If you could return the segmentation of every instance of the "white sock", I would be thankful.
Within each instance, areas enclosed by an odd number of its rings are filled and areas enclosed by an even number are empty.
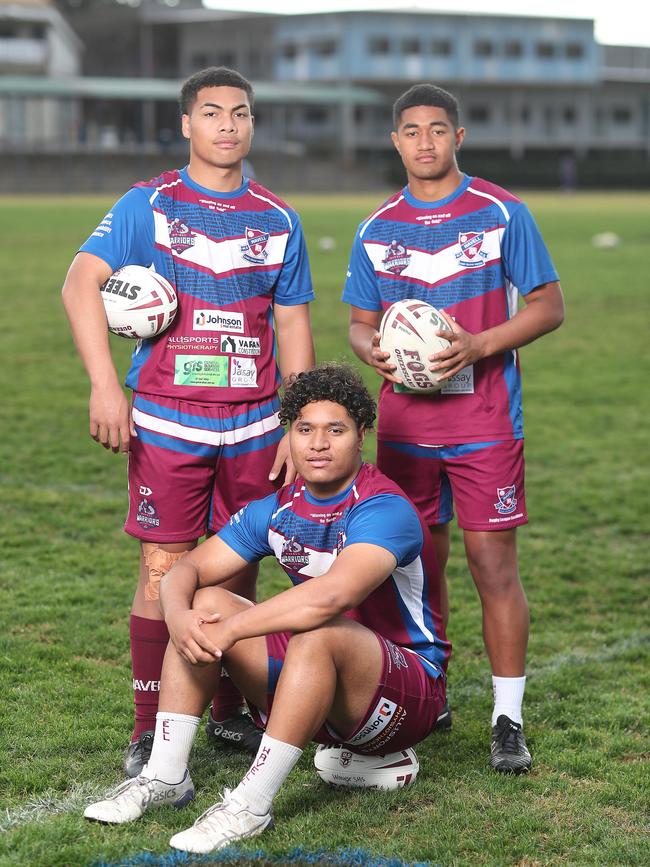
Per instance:
[[[518,677],[497,677],[492,675],[494,706],[492,717],[492,727],[496,724],[497,718],[503,714],[507,716],[514,722],[523,725],[522,712],[522,704],[526,680],[526,676]]]
[[[158,712],[156,716],[156,723],[154,739],[151,756],[147,765],[143,768],[142,775],[150,779],[157,779],[170,783],[176,783],[182,780],[187,769],[187,764],[192,745],[201,719],[195,716],[165,712]]]
[[[275,796],[302,754],[302,749],[275,739],[264,734],[256,757],[247,773],[232,794],[244,801],[251,807],[254,813],[261,815],[269,812],[273,800]]]

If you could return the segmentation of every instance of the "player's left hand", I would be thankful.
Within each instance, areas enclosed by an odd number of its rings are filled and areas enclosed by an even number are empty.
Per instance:
[[[294,481],[296,475],[296,471],[291,456],[289,446],[289,435],[287,432],[278,445],[274,462],[268,476],[270,481],[275,481],[281,473],[283,466],[285,470],[284,484],[288,484]]]
[[[456,320],[444,311],[439,311],[451,328],[451,332],[444,330],[436,332],[438,336],[443,337],[450,341],[451,346],[444,350],[429,356],[430,370],[440,373],[439,380],[443,381],[448,379],[469,365],[484,357],[484,341],[482,333],[472,334],[461,327]]]

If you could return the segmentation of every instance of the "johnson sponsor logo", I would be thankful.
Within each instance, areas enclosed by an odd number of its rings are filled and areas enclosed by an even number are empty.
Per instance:
[[[200,310],[196,309],[193,313],[193,330],[206,331],[226,331],[244,334],[244,314],[234,311],[224,311],[216,309],[212,310]]]
[[[360,732],[359,732],[348,742],[353,746],[361,744],[365,744],[374,739],[388,726],[394,714],[398,708],[397,704],[389,700],[382,697],[377,704],[369,719],[369,721]]]

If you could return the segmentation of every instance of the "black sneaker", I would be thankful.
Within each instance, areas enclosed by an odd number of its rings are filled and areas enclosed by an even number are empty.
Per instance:
[[[434,731],[449,731],[452,727],[452,715],[448,700],[447,699],[441,711],[438,716],[434,727]]]
[[[490,765],[496,772],[518,774],[526,773],[531,769],[532,759],[528,750],[521,725],[514,722],[508,717],[502,714],[498,717],[496,725],[492,728],[492,736]]]
[[[226,745],[256,756],[264,732],[257,727],[248,713],[242,712],[224,721],[215,722],[210,711],[205,728],[206,733],[209,739],[213,740],[221,746]]]
[[[149,730],[142,733],[137,740],[131,743],[128,748],[125,755],[124,766],[125,771],[128,777],[133,778],[139,776],[143,768],[147,763],[150,757],[152,749],[154,737],[154,730]]]

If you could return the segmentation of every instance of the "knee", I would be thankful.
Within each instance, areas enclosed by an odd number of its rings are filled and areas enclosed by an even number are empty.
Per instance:
[[[344,638],[346,625],[346,618],[336,618],[332,621],[315,629],[300,633],[294,633],[289,640],[288,644],[287,653],[306,655],[319,654],[325,652],[333,655],[337,647],[342,643],[346,643]]]
[[[160,583],[165,574],[170,571],[176,562],[183,557],[187,550],[175,551],[169,551],[157,543],[142,542],[142,553],[146,571],[146,582],[144,586],[144,597],[146,601],[155,601],[159,599]]]
[[[193,598],[192,607],[213,613],[217,613],[227,616],[252,606],[253,603],[221,587],[206,587],[197,590]]]

